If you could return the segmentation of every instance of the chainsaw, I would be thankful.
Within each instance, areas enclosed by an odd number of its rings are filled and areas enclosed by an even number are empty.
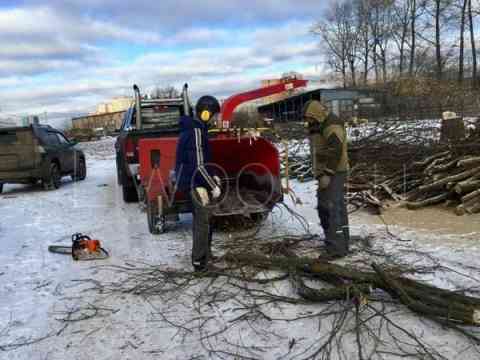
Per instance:
[[[98,260],[105,259],[109,257],[109,253],[102,247],[100,241],[95,239],[92,239],[88,236],[80,233],[76,233],[72,235],[72,246],[61,246],[53,245],[49,246],[48,250],[53,253],[55,253],[67,255],[71,255],[74,260]]]

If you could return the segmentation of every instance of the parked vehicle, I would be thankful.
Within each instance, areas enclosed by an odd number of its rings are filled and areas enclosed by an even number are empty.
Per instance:
[[[46,190],[60,188],[62,176],[71,176],[73,181],[84,180],[87,174],[85,155],[81,150],[75,147],[75,143],[68,140],[63,133],[47,125],[33,125],[25,127],[0,128],[0,192],[2,192],[4,183],[34,184],[41,180]]]

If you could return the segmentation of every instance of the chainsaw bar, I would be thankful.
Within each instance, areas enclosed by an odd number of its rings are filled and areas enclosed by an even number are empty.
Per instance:
[[[77,253],[77,260],[99,260],[108,259],[109,255],[108,251],[103,248],[100,248],[99,251],[92,252],[86,253],[88,252],[81,252]],[[48,250],[53,253],[72,256],[72,246],[49,245]]]

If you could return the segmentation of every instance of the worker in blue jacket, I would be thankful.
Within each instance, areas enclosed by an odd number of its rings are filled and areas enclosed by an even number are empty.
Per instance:
[[[208,125],[210,121],[221,109],[218,100],[211,96],[203,96],[197,101],[194,117],[188,116],[183,116],[180,121],[180,134],[176,152],[176,165],[175,169],[177,190],[190,196],[192,203],[193,227],[192,265],[196,271],[206,271],[208,263],[211,258],[211,247],[212,237],[211,216],[209,205],[220,197],[221,193],[220,181],[219,177],[213,174],[212,168],[207,165],[212,161],[208,133]]]

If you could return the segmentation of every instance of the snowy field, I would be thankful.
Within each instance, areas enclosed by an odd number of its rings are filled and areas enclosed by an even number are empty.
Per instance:
[[[199,313],[199,309],[187,294],[174,294],[170,297],[149,297],[98,291],[98,285],[117,280],[118,274],[100,267],[104,265],[154,264],[190,272],[191,216],[184,216],[168,233],[156,236],[149,234],[145,215],[136,204],[124,204],[121,198],[121,191],[117,185],[112,138],[82,145],[87,153],[88,177],[84,182],[72,183],[67,177],[58,191],[45,192],[39,187],[7,186],[0,198],[0,315],[0,359],[50,360],[71,359],[115,360],[120,359],[230,359],[239,358],[262,359],[301,359],[309,357],[304,351],[315,344],[328,330],[328,325],[307,316],[302,320],[287,321],[292,318],[322,310],[326,305],[300,305],[264,306],[261,311],[269,316],[234,326],[219,337],[215,337],[215,344],[205,344],[205,334],[188,327],[180,331],[177,324],[188,324],[195,319],[208,319],[210,331],[221,330],[242,314],[234,302],[212,303],[207,313]],[[439,271],[422,275],[425,280],[447,289],[468,288],[475,293],[480,285],[476,268],[480,254],[479,234],[466,230],[464,235],[416,231],[407,227],[385,226],[363,214],[352,214],[350,221],[353,235],[370,236],[372,249],[377,253],[383,252],[403,261],[427,265],[439,263],[446,267]],[[479,359],[480,355],[465,337],[406,312],[396,316],[397,321],[431,345],[446,359]],[[73,262],[71,257],[49,253],[47,249],[50,244],[69,244],[71,233],[82,232],[100,240],[111,256],[108,260],[95,262]],[[309,232],[322,234],[316,221],[314,183],[295,183],[291,186],[303,204],[294,204],[289,197],[286,202],[307,220]],[[256,236],[277,236],[305,234],[305,228],[285,210],[278,209],[269,217]],[[357,359],[356,345],[347,338],[343,351],[345,359]],[[293,291],[287,281],[274,284],[274,292],[287,296]],[[214,233],[214,253],[218,243],[238,236],[238,233]],[[209,284],[206,280],[185,292],[199,291]],[[315,249],[321,242],[311,241],[305,244],[306,249]],[[232,343],[237,352],[211,352],[212,349],[232,349]],[[398,359],[386,351],[382,359]],[[358,260],[363,254],[355,254],[351,257]],[[282,321],[270,320],[282,316]],[[246,231],[243,235],[255,235]]]

